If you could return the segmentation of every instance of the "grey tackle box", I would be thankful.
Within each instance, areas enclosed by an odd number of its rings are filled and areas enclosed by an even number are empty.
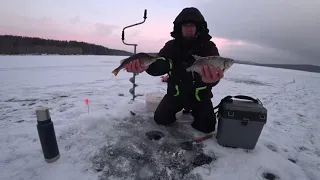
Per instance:
[[[224,98],[216,108],[218,107],[218,116],[217,114],[218,124],[217,133],[216,137],[219,145],[226,147],[230,147],[248,149],[254,149],[259,138],[264,125],[267,121],[267,110],[259,100],[248,96],[239,95],[237,96],[228,96]]]

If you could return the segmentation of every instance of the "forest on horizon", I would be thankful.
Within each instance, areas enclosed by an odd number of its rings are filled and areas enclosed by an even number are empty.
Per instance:
[[[30,37],[10,35],[0,35],[0,55],[56,55],[106,55],[125,56],[129,56],[134,54],[125,50],[112,49],[99,45],[84,42],[72,41],[66,41],[47,39],[35,37]],[[320,73],[320,68],[319,66],[304,64],[265,64],[238,60],[237,63],[250,65],[270,67],[286,69],[300,70],[305,71],[312,72],[316,72]],[[158,53],[147,53],[151,55],[155,55]]]
[[[71,55],[118,55],[123,56],[132,55],[133,53],[122,50],[112,49],[99,45],[92,44],[84,42],[72,41],[66,41],[47,39],[35,37],[31,37],[10,35],[0,35],[0,54],[5,55],[37,55],[48,54]]]

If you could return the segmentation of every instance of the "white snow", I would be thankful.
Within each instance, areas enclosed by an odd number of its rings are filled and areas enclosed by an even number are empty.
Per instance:
[[[141,95],[133,102],[128,91],[132,86],[128,79],[133,75],[122,70],[116,78],[111,72],[117,66],[122,57],[110,56],[0,56],[0,180],[20,180],[24,179],[43,180],[70,180],[117,179],[117,175],[128,175],[127,179],[133,178],[132,170],[137,170],[136,175],[141,179],[153,176],[155,172],[152,165],[146,165],[140,168],[131,166],[130,161],[123,157],[113,160],[109,159],[119,151],[112,152],[106,147],[113,147],[126,153],[144,154],[139,146],[144,146],[139,134],[151,130],[160,130],[166,134],[165,138],[149,147],[155,149],[157,143],[164,143],[171,138],[166,135],[175,132],[174,127],[167,128],[158,126],[152,121],[152,114],[145,112],[145,99],[147,92],[166,92],[166,83],[161,82],[160,77],[153,77],[143,73],[136,77],[137,84],[136,93]],[[298,71],[236,64],[225,74],[225,78],[213,89],[214,97],[213,102],[216,106],[224,96],[242,94],[259,98],[268,110],[268,121],[264,127],[255,149],[248,151],[241,149],[226,148],[218,145],[215,139],[204,140],[204,153],[217,158],[208,165],[204,165],[191,170],[194,179],[202,179],[229,180],[241,179],[252,180],[263,179],[262,174],[266,172],[273,173],[282,180],[316,180],[320,179],[320,74]],[[45,163],[37,132],[35,110],[41,106],[49,107],[54,126],[61,156],[55,163]],[[93,162],[106,162],[110,160],[109,165],[104,165],[97,173]],[[172,157],[177,160],[184,152],[180,151],[175,154],[168,154],[167,158]],[[163,172],[169,175],[174,173],[172,168],[163,167]],[[160,163],[165,155],[158,154],[153,157]],[[85,98],[89,99],[89,115],[85,102]],[[185,124],[180,128],[188,128],[190,124]],[[135,112],[136,116],[131,116],[130,111]],[[297,162],[292,162],[288,158]]]

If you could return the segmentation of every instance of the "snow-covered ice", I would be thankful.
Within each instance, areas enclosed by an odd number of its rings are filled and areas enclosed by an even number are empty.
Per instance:
[[[301,180],[320,180],[320,74],[291,70],[235,64],[225,75],[225,77],[213,90],[214,95],[213,102],[216,106],[224,96],[243,94],[259,98],[268,110],[268,121],[264,127],[255,150],[248,150],[228,148],[218,145],[215,139],[206,140],[193,152],[187,152],[178,147],[179,143],[189,139],[187,131],[192,131],[189,123],[179,123],[167,128],[154,124],[151,113],[145,111],[145,94],[152,92],[166,92],[166,85],[157,77],[153,77],[143,73],[138,75],[136,81],[138,85],[135,92],[139,95],[133,103],[128,91],[132,86],[128,79],[133,75],[122,71],[115,78],[111,72],[118,64],[122,57],[110,56],[0,56],[0,180],[19,180],[23,179],[48,180],[138,179],[183,179],[200,179],[231,180],[240,179],[253,180],[262,179]],[[48,107],[53,121],[61,157],[55,163],[45,163],[37,132],[35,110],[41,106]],[[158,141],[149,141],[144,134],[149,131],[162,131],[165,136]],[[202,164],[194,161],[202,158],[209,162]],[[84,99],[89,99],[89,114],[85,103]],[[181,120],[185,115],[179,115]]]

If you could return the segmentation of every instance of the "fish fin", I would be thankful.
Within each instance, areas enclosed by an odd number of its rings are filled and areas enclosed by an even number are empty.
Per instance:
[[[193,55],[192,55],[196,61],[204,57],[199,56],[195,54]]]
[[[115,69],[111,72],[115,75],[113,76],[117,76],[118,72],[119,74],[119,69],[117,68],[118,69]]]
[[[125,60],[129,58],[124,58],[126,59],[122,59],[120,62],[121,65],[124,61]]]

